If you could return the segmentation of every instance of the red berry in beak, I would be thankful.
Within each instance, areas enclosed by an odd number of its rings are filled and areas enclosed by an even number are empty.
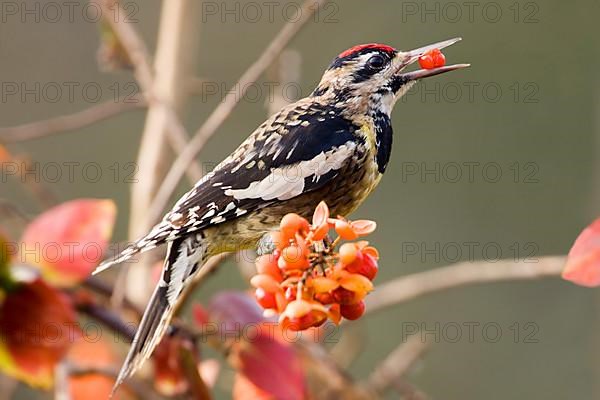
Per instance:
[[[432,69],[441,67],[445,65],[445,57],[442,52],[438,49],[432,49],[421,56],[418,61],[421,68],[426,69]]]

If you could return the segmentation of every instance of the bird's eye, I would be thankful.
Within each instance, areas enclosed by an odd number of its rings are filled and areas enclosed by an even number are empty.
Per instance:
[[[384,67],[385,63],[385,60],[383,56],[379,55],[375,55],[368,59],[367,64],[368,67],[373,70],[380,70]]]

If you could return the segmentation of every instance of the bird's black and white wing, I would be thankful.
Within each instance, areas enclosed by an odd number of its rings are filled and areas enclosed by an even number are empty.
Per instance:
[[[337,111],[309,104],[285,109],[268,120],[262,125],[226,159],[200,181],[176,203],[174,207],[148,235],[123,251],[119,256],[100,265],[96,271],[101,271],[138,253],[203,229],[232,220],[277,202],[287,200],[307,192],[321,188],[337,175],[339,170],[351,160],[357,148],[357,137],[352,133],[359,128]]]

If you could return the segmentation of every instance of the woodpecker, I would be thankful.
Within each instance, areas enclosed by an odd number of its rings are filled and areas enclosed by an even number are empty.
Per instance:
[[[467,67],[468,63],[405,72],[406,68],[429,50],[445,48],[461,39],[455,38],[409,51],[401,51],[383,44],[367,44],[355,46],[339,54],[327,69],[315,90],[307,97],[287,106],[266,120],[232,153],[176,202],[173,208],[146,236],[132,244],[116,257],[101,264],[95,273],[163,244],[167,244],[167,253],[161,278],[150,299],[116,382],[115,388],[147,360],[166,331],[176,306],[207,259],[219,253],[256,247],[262,237],[270,231],[277,229],[283,216],[291,211],[308,217],[320,201],[325,201],[333,215],[347,215],[356,209],[378,184],[388,165],[393,139],[391,113],[395,103],[420,79]]]

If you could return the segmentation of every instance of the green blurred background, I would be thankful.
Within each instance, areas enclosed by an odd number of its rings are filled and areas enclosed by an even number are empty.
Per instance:
[[[379,228],[371,240],[382,252],[381,270],[378,281],[442,266],[458,259],[469,260],[468,243],[475,242],[472,257],[494,259],[498,249],[502,258],[535,259],[545,255],[566,254],[578,232],[598,215],[600,164],[597,148],[600,143],[600,64],[597,19],[600,14],[600,2],[588,1],[408,2],[390,1],[333,1],[294,39],[289,48],[301,53],[301,78],[297,85],[308,95],[335,54],[357,43],[380,42],[406,49],[461,35],[464,41],[444,51],[449,62],[471,62],[472,68],[431,79],[413,89],[394,111],[394,154],[383,183],[354,216],[378,220]],[[365,348],[350,370],[357,376],[364,376],[405,337],[408,329],[416,324],[439,333],[437,344],[433,333],[431,350],[409,378],[420,388],[436,399],[600,399],[600,296],[597,290],[583,289],[555,278],[532,282],[489,284],[446,291],[411,302],[354,323],[365,336]],[[11,126],[81,110],[96,103],[84,97],[83,86],[90,82],[102,89],[101,100],[112,100],[116,89],[129,94],[134,77],[128,72],[100,72],[96,60],[99,38],[97,25],[82,19],[80,6],[72,23],[65,14],[58,22],[3,14],[0,26],[0,78],[4,89],[0,113],[0,126]],[[79,197],[110,197],[119,204],[119,220],[114,240],[126,240],[129,201],[126,163],[135,161],[144,121],[144,111],[133,111],[71,133],[8,146],[17,153],[27,154],[44,168],[51,163],[78,162],[83,166],[98,162],[103,176],[95,183],[78,166],[72,183],[65,174],[49,187],[61,201]],[[263,16],[243,15],[244,2],[214,2],[218,9],[239,7],[239,17],[218,14],[197,18],[202,25],[197,76],[229,88],[284,24],[285,1],[275,2],[272,22],[263,2],[256,2]],[[266,117],[266,79],[258,99],[244,99],[201,154],[202,162],[218,163]],[[135,2],[135,23],[151,49],[155,49],[160,1]],[[185,120],[190,133],[198,127],[225,94],[191,97]],[[0,197],[19,204],[30,214],[41,209],[14,179],[1,179]],[[236,268],[228,265],[197,295],[204,300],[222,287],[247,287]],[[34,96],[6,95],[7,81],[30,87],[56,82],[65,89],[59,101],[53,102],[49,93]],[[490,323],[503,329],[496,343],[485,336],[481,327]],[[466,323],[476,323],[474,340],[469,340]],[[64,83],[78,83],[71,101]],[[462,337],[453,344],[455,323],[462,327]],[[439,178],[424,171],[439,169]],[[535,343],[524,339],[532,331]],[[187,183],[180,186],[178,195],[186,191]],[[115,180],[114,165],[122,172]],[[35,7],[35,1],[17,2]],[[471,177],[467,165],[475,165]]]

